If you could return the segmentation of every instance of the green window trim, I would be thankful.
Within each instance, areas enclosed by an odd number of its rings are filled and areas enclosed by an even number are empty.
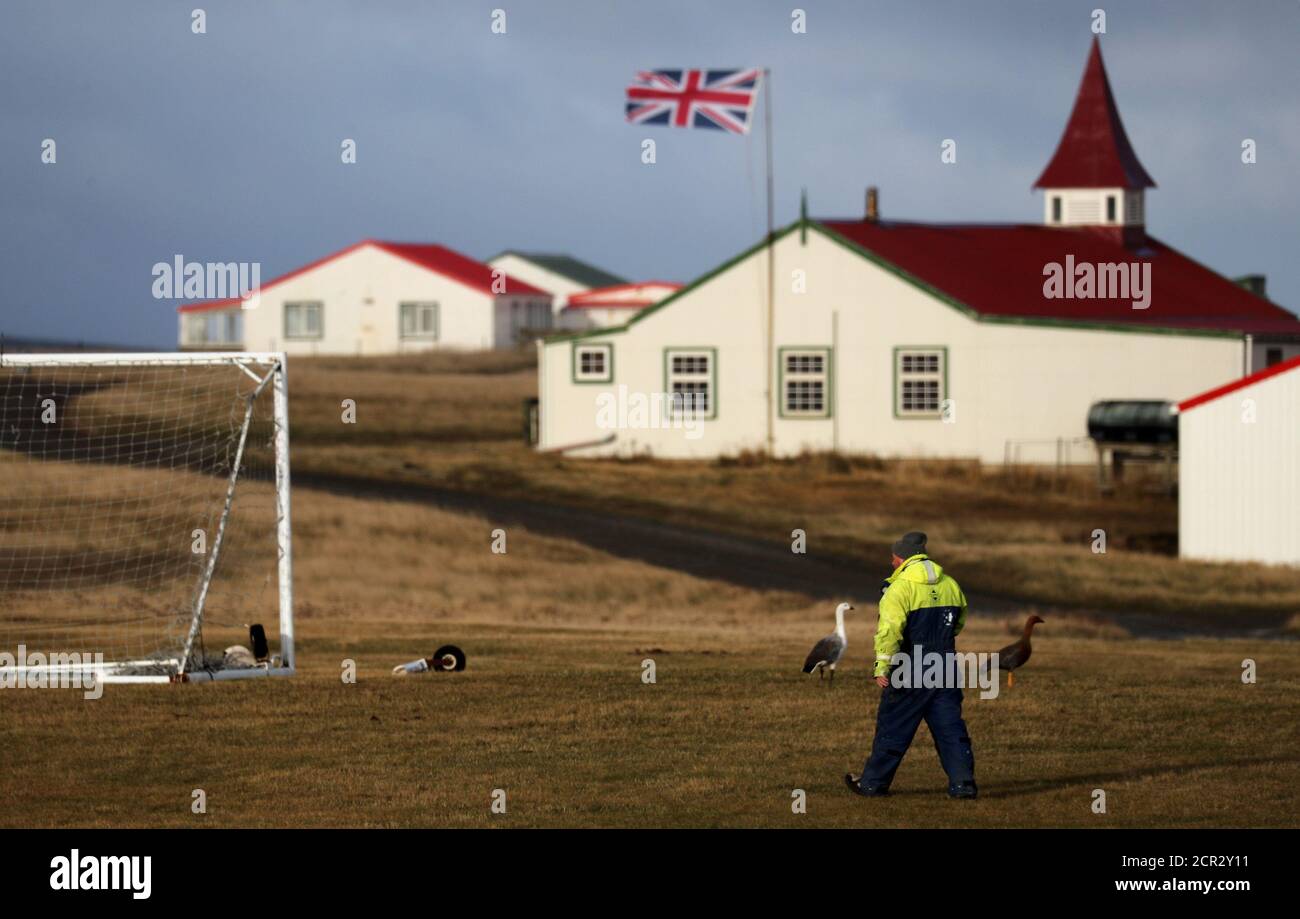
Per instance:
[[[833,347],[820,345],[818,346],[782,346],[778,348],[778,416],[784,419],[797,420],[825,420],[833,417],[834,405],[834,364]],[[816,354],[824,356],[824,369],[820,376],[824,381],[824,389],[823,398],[824,408],[821,412],[793,411],[787,409],[785,378],[787,368],[786,353],[803,354]],[[808,375],[815,379],[817,375]]]
[[[663,361],[663,390],[669,401],[668,410],[671,416],[672,376],[670,366],[672,355],[688,355],[709,354],[709,413],[702,416],[703,420],[715,420],[718,415],[718,368],[718,348],[710,346],[668,346],[663,349],[664,356]]]
[[[284,301],[282,311],[284,337],[286,341],[317,341],[323,339],[324,333],[324,305],[322,300],[304,300],[302,301]],[[317,309],[319,320],[318,324],[319,330],[314,334],[291,334],[289,330],[289,316],[291,307],[310,307],[314,305]]]
[[[576,385],[595,385],[608,384],[613,381],[614,369],[614,347],[612,342],[600,342],[594,343],[573,341],[571,345],[571,381]],[[580,355],[581,351],[603,351],[605,355],[605,372],[603,376],[582,376],[580,369]]]
[[[893,417],[898,420],[941,420],[943,416],[943,404],[951,398],[949,390],[949,362],[947,346],[933,345],[906,345],[893,347],[892,367],[893,383],[891,395],[893,406]],[[900,362],[903,353],[941,353],[941,390],[939,394],[939,409],[935,411],[914,412],[901,412],[902,392]]]

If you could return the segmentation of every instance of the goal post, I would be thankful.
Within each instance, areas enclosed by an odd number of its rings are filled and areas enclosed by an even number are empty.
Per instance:
[[[175,682],[293,675],[295,671],[292,570],[288,406],[285,356],[280,353],[0,354],[0,681],[47,685],[74,672],[104,682]]]

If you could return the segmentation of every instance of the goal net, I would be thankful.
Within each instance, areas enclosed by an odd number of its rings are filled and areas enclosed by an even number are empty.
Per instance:
[[[290,543],[287,397],[283,354],[6,355],[0,361],[0,670],[30,676],[80,670],[106,681],[196,680],[292,674],[294,670]]]

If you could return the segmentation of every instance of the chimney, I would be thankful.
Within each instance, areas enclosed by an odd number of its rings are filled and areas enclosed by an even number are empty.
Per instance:
[[[1267,299],[1266,288],[1266,275],[1248,275],[1235,279],[1236,283],[1256,296]]]
[[[879,218],[878,197],[878,188],[875,186],[869,186],[866,191],[866,208],[865,219],[870,222],[877,222]]]

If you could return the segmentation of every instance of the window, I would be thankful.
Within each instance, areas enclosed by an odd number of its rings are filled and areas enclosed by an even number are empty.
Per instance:
[[[511,300],[506,307],[509,319],[510,336],[513,341],[523,341],[535,334],[552,328],[552,318],[550,306],[546,302]]]
[[[1126,192],[1125,199],[1126,222],[1133,224],[1141,224],[1143,221],[1143,197],[1141,192],[1137,191]]]
[[[189,343],[215,345],[238,345],[242,343],[243,318],[241,311],[227,311],[200,317],[200,324],[190,327]]]
[[[1283,358],[1283,352],[1281,347],[1270,347],[1266,349],[1265,366],[1271,367],[1282,362]]]
[[[1059,195],[1051,197],[1051,221],[1054,223],[1060,223],[1062,219],[1062,200]]]
[[[438,304],[434,302],[404,302],[399,305],[400,325],[400,337],[404,339],[414,339],[437,340],[439,335],[438,312]]]
[[[671,399],[669,410],[673,416],[692,411],[699,417],[716,418],[716,348],[665,349],[665,388]]]
[[[829,348],[781,348],[779,362],[782,417],[809,418],[825,418],[831,416],[830,373],[831,357]]]
[[[613,347],[611,343],[574,345],[572,354],[573,370],[573,381],[577,383],[607,383],[612,381],[613,371]]]
[[[1108,223],[1112,223],[1116,222],[1117,216],[1117,200],[1115,195],[1108,195],[1106,199],[1106,219]]]
[[[319,302],[286,302],[284,308],[285,334],[286,339],[320,339],[323,333],[323,305]]]
[[[895,349],[895,415],[900,418],[913,417],[939,418],[946,398],[946,348],[937,347],[933,348],[908,347]]]
[[[232,311],[225,315],[224,333],[222,341],[227,344],[238,344],[242,343],[243,337],[243,317],[241,312],[237,311]]]

